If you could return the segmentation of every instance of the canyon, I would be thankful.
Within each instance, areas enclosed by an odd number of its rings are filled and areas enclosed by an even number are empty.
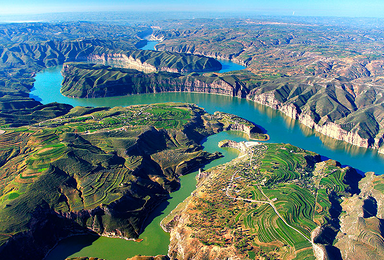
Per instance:
[[[144,93],[175,92],[193,92],[226,95],[247,99],[280,111],[291,118],[296,119],[306,126],[324,135],[353,144],[360,147],[377,149],[380,153],[384,152],[382,145],[384,129],[381,127],[383,118],[379,115],[384,113],[382,105],[384,101],[382,90],[363,85],[357,89],[347,85],[341,80],[335,80],[325,81],[312,76],[283,78],[272,81],[257,81],[258,77],[245,73],[226,74],[212,73],[201,75],[197,74],[185,75],[174,73],[166,73],[146,74],[122,69],[96,65],[76,64],[65,64],[63,71],[64,79],[62,89],[63,95],[80,98],[120,96]],[[118,73],[118,80],[110,75]]]

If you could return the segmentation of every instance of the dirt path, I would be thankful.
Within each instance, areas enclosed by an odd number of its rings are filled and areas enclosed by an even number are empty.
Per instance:
[[[287,222],[280,214],[274,204],[272,200],[268,197],[264,193],[259,185],[257,187],[266,199],[266,201],[262,201],[237,197],[232,196],[229,194],[231,187],[232,189],[234,179],[237,173],[241,171],[246,169],[244,166],[244,169],[239,170],[234,173],[231,178],[231,180],[228,185],[226,189],[226,196],[232,199],[238,200],[255,203],[260,203],[269,204],[273,209],[277,215],[287,226],[295,231],[301,235],[305,239],[313,245],[314,245],[312,241],[308,238],[299,230],[287,223]],[[250,155],[250,165],[248,166],[252,167],[252,160],[254,153],[252,148]]]

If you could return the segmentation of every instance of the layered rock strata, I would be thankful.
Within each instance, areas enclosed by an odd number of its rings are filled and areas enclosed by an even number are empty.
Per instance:
[[[278,80],[254,83],[256,77],[247,73],[241,76],[213,74],[207,75],[183,75],[172,73],[141,74],[135,71],[92,65],[85,65],[65,64],[63,72],[64,77],[62,93],[67,96],[82,98],[131,95],[132,94],[166,92],[189,92],[208,93],[225,95],[247,99],[280,111],[288,117],[298,120],[303,124],[313,130],[327,136],[353,144],[360,147],[378,149],[379,153],[383,153],[384,117],[384,103],[382,91],[371,87],[367,84],[356,88],[352,85],[348,85],[341,79],[328,81],[314,77],[282,78]],[[113,77],[116,73],[120,74],[118,78]]]
[[[131,52],[121,53],[116,53],[110,52],[99,54],[92,54],[87,57],[87,61],[95,63],[100,63],[106,65],[111,65],[124,68],[136,69],[147,73],[159,71],[164,71],[176,73],[206,72],[211,71],[217,71],[222,68],[221,63],[212,58],[199,55],[180,53],[164,52],[148,50],[136,50]]]

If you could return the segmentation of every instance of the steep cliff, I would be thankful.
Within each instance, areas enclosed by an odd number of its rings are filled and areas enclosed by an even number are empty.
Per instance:
[[[199,55],[195,55],[183,53],[176,53],[164,51],[140,50],[137,50],[124,53],[104,53],[100,55],[91,55],[86,58],[89,62],[108,64],[125,68],[136,69],[145,72],[166,71],[168,72],[181,73],[217,71],[222,68],[221,63],[212,58]]]
[[[230,84],[230,80],[235,81],[236,79],[232,77],[219,77],[213,73],[210,77],[195,75],[190,75],[184,76],[176,73],[160,72],[147,74],[136,70],[116,68],[108,66],[90,64],[68,63],[64,65],[62,73],[64,78],[61,91],[63,95],[80,98],[119,96],[144,93],[171,92],[180,91],[219,94],[234,96],[245,97],[246,91],[242,84]]]
[[[347,87],[343,81],[325,81],[309,77],[300,78],[298,83],[294,83],[290,80],[266,82],[251,90],[247,97],[247,99],[280,111],[291,118],[299,120],[303,124],[314,130],[327,136],[353,144],[361,147],[378,149],[382,153],[382,138],[384,130],[380,125],[383,120],[382,114],[384,114],[382,94],[378,89],[372,89],[369,85],[361,86],[357,89],[353,90],[353,86]]]
[[[383,231],[384,215],[383,203],[384,199],[384,178],[381,176],[376,176],[372,173],[367,173],[365,177],[360,181],[359,185],[360,193],[344,200],[341,204],[343,213],[341,214],[340,231],[337,236],[337,243],[334,245],[340,249],[343,259],[349,259],[353,260],[364,259],[382,259],[384,256],[384,235]]]
[[[64,78],[62,92],[65,96],[80,97],[98,97],[147,93],[182,91],[219,94],[244,98],[280,111],[291,118],[299,120],[303,124],[314,130],[327,136],[353,144],[361,147],[378,149],[379,152],[383,152],[384,118],[384,92],[379,88],[372,88],[369,83],[356,85],[346,83],[344,79],[334,80],[326,80],[311,76],[299,77],[284,77],[271,81],[263,81],[255,75],[247,72],[235,75],[215,74],[196,75],[192,74],[185,76],[173,73],[154,73],[146,74],[132,70],[127,70],[97,65],[75,64],[66,64],[63,71]]]
[[[183,44],[176,46],[168,46],[165,44],[160,43],[155,46],[156,50],[161,51],[168,51],[178,53],[185,53],[204,56],[209,57],[216,59],[223,60],[228,60],[244,66],[248,66],[249,60],[238,57],[240,53],[234,53],[226,54],[220,51],[212,49],[202,50],[198,50],[194,44]]]

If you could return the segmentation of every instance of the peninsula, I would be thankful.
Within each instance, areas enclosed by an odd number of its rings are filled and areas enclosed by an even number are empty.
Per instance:
[[[145,219],[154,208],[169,197],[169,193],[179,188],[179,177],[192,171],[222,155],[216,153],[212,154],[205,152],[199,143],[206,136],[225,130],[242,131],[246,134],[267,139],[260,129],[252,123],[233,115],[218,113],[211,115],[195,105],[176,103],[133,106],[122,108],[92,108],[74,107],[65,115],[20,128],[5,128],[0,137],[1,148],[0,155],[0,172],[3,177],[0,182],[0,256],[11,259],[42,258],[59,240],[72,235],[87,233],[112,237],[127,238],[137,238],[142,231]]]
[[[190,258],[203,259],[224,259],[236,256],[242,259],[377,259],[383,258],[383,233],[380,228],[384,210],[382,206],[384,177],[368,174],[364,179],[353,168],[340,166],[338,162],[331,160],[322,161],[319,155],[288,144],[271,144],[256,142],[237,143],[229,140],[220,143],[221,146],[233,147],[241,150],[241,155],[231,162],[200,173],[197,177],[198,181],[197,189],[162,221],[163,229],[171,233],[171,241],[168,254],[171,259],[186,259]]]

